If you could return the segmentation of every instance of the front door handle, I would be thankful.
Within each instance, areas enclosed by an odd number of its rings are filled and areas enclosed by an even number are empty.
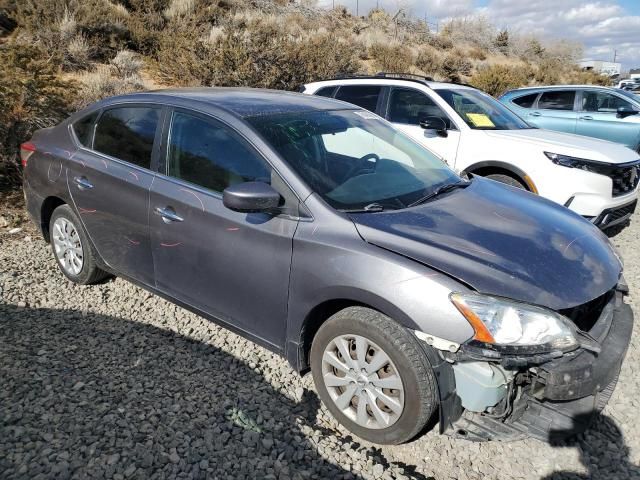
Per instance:
[[[161,207],[156,207],[155,212],[160,215],[165,223],[176,222],[182,222],[184,219],[177,214],[173,208],[168,206],[163,208]]]
[[[93,184],[89,182],[89,181],[86,177],[82,176],[83,177],[74,177],[74,181],[78,187],[79,189],[84,190],[93,188]]]
[[[529,116],[538,117],[542,116],[541,115],[541,113],[537,112],[533,112],[529,114]]]
[[[581,120],[593,120],[593,117],[591,116],[582,116],[578,118]]]

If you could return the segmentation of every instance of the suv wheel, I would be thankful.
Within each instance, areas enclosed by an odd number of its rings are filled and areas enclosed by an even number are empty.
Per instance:
[[[423,429],[437,408],[437,387],[433,370],[417,339],[404,328],[381,313],[364,307],[350,307],[335,314],[322,325],[314,338],[311,350],[311,367],[314,380],[320,398],[337,420],[349,430],[365,440],[380,444],[397,444],[411,440]]]
[[[492,174],[486,175],[486,178],[502,183],[518,188],[522,189],[527,190],[526,186],[522,182],[515,178],[509,175],[505,174],[499,174],[495,173],[497,174]]]
[[[94,253],[87,237],[82,228],[80,220],[68,205],[61,205],[54,211],[50,220],[49,229],[53,253],[60,269],[67,278],[75,283],[82,284],[89,284],[97,282],[109,275],[97,267]]]

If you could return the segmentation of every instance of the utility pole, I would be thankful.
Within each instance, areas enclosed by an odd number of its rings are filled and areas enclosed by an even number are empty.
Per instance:
[[[356,0],[356,17],[359,17],[359,0]]]
[[[614,53],[613,63],[616,63],[617,55],[617,48],[616,50],[615,48]]]

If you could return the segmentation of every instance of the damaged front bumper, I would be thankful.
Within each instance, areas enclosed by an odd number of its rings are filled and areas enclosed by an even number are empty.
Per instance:
[[[440,422],[441,432],[461,438],[478,441],[497,440],[514,440],[531,437],[546,441],[552,441],[574,435],[585,430],[595,415],[603,409],[613,392],[630,341],[633,324],[633,311],[623,300],[626,288],[622,285],[614,292],[595,323],[585,336],[588,340],[582,347],[572,352],[530,356],[522,355],[502,355],[495,351],[464,345],[456,352],[443,352],[438,374],[441,401]]]

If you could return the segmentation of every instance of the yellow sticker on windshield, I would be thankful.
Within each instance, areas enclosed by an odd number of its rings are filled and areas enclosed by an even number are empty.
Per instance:
[[[467,118],[472,122],[474,126],[479,127],[495,127],[494,123],[491,120],[486,114],[480,113],[466,113]]]

